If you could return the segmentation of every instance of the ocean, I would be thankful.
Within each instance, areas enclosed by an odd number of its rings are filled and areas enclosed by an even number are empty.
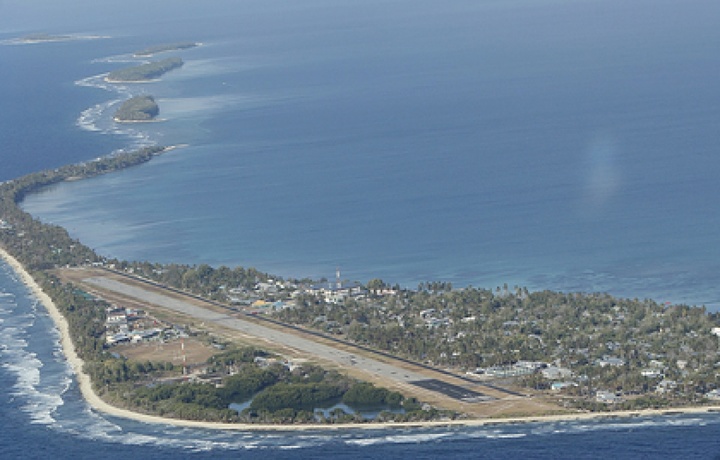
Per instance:
[[[167,0],[91,6],[76,0],[57,6],[29,0],[0,2],[0,41],[35,32],[104,37],[43,44],[1,46],[0,180],[150,144],[181,146],[141,166],[90,180],[62,184],[27,198],[22,206],[35,217],[60,225],[103,255],[125,259],[251,266],[287,277],[332,277],[339,266],[345,278],[362,281],[377,277],[409,287],[430,279],[490,288],[506,283],[536,289],[595,292],[720,308],[718,214],[713,203],[718,195],[720,88],[717,84],[720,4],[711,1],[615,0],[412,1],[212,1],[180,7]],[[0,444],[15,455],[35,458],[57,452],[77,456],[269,456],[278,458],[340,455],[349,458],[466,456],[550,458],[711,458],[717,451],[718,419],[713,416],[520,425],[474,429],[289,434],[225,433],[148,426],[95,414],[86,407],[62,358],[50,319],[5,267],[0,282],[1,381],[8,390],[3,400]],[[203,46],[176,53],[186,64],[154,83],[111,85],[102,80],[103,73],[133,63],[131,52],[154,44],[192,40]],[[110,119],[121,100],[135,94],[153,94],[160,104],[160,123],[117,125]]]

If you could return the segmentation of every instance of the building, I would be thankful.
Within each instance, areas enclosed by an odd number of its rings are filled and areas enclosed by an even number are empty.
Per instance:
[[[566,368],[551,366],[541,370],[543,377],[549,380],[555,380],[568,378],[572,376],[573,374],[571,370]]]
[[[358,296],[364,293],[364,290],[361,284],[357,282],[338,282],[336,283],[329,283],[312,286],[306,290],[307,293],[320,296],[327,302],[335,304],[342,303],[346,298]]]
[[[617,404],[623,402],[623,399],[617,394],[613,392],[605,391],[597,391],[596,396],[596,401],[600,403],[609,404]]]
[[[663,394],[672,393],[676,389],[678,385],[676,381],[665,379],[658,383],[654,391],[659,394]]]
[[[552,391],[561,391],[565,389],[578,386],[578,384],[574,382],[565,381],[563,382],[556,382],[552,383],[551,388]]]
[[[657,378],[664,377],[664,372],[660,369],[652,368],[648,368],[650,369],[643,369],[640,374],[644,377],[651,378]]]
[[[601,367],[613,366],[614,367],[621,367],[626,364],[625,360],[616,357],[608,356],[604,356],[603,358],[596,361],[596,363]]]

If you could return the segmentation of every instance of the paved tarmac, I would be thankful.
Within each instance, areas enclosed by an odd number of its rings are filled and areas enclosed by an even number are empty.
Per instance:
[[[180,299],[105,277],[93,277],[82,280],[87,284],[95,286],[100,289],[110,291],[183,314],[191,316],[205,322],[212,322],[224,327],[232,329],[248,336],[260,338],[267,341],[292,348],[304,354],[335,362],[344,367],[353,366],[364,372],[402,383],[409,383],[421,380],[428,380],[428,376],[370,358],[348,352],[289,333],[238,318],[233,315],[217,312]]]

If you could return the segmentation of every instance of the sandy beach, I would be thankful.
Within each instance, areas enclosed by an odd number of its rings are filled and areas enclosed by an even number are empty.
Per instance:
[[[83,370],[83,362],[77,354],[69,334],[68,323],[49,296],[42,289],[18,261],[0,247],[0,256],[19,276],[37,298],[45,307],[61,334],[61,343],[64,354],[74,373],[83,397],[94,410],[113,416],[135,420],[146,423],[210,429],[249,431],[285,431],[408,428],[422,428],[460,426],[477,426],[514,423],[543,423],[611,418],[645,417],[686,414],[702,414],[720,412],[720,406],[708,406],[685,408],[670,408],[654,410],[622,411],[599,413],[580,413],[560,415],[501,418],[473,419],[424,422],[346,424],[328,425],[324,424],[284,425],[237,424],[172,419],[142,414],[110,405],[101,399],[93,390],[90,378]]]
[[[154,123],[163,122],[167,119],[157,118],[145,120],[124,120],[117,118],[113,117],[113,121],[117,123],[127,124],[140,123]]]
[[[113,79],[106,77],[103,80],[108,83],[115,84],[140,84],[156,82],[161,81],[159,78],[154,79],[136,80],[121,80]]]

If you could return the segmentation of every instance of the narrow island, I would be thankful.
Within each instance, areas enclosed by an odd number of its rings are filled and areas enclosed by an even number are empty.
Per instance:
[[[193,48],[199,46],[199,44],[195,42],[177,42],[179,43],[174,43],[158,45],[149,47],[139,51],[137,51],[132,55],[135,57],[150,57],[157,54],[165,52],[174,51],[178,51]]]
[[[184,63],[182,59],[178,57],[169,58],[140,65],[113,71],[108,74],[106,78],[108,82],[118,83],[141,82],[146,82],[160,77],[170,71],[181,67]]]
[[[109,37],[103,36],[72,34],[59,34],[35,33],[19,37],[4,40],[0,40],[0,45],[29,45],[49,43],[83,40],[92,40],[105,38]]]
[[[35,291],[63,330],[63,345],[88,401],[100,410],[117,415],[160,423],[240,429],[280,429],[477,424],[528,421],[578,420],[587,418],[712,412],[720,410],[720,377],[715,370],[720,349],[720,316],[701,307],[659,304],[650,300],[619,299],[605,294],[531,292],[519,287],[495,289],[457,288],[446,282],[421,283],[416,289],[401,288],[376,278],[365,284],[342,281],[282,279],[253,269],[107,260],[67,234],[65,229],[38,221],[17,206],[25,195],[61,181],[86,178],[141,164],[168,150],[155,147],[37,173],[0,184],[0,253]],[[354,408],[375,407],[378,414],[368,419]]]
[[[159,107],[155,100],[152,96],[147,95],[143,96],[135,96],[125,101],[115,113],[113,119],[117,122],[146,122],[154,120],[159,114]]]

